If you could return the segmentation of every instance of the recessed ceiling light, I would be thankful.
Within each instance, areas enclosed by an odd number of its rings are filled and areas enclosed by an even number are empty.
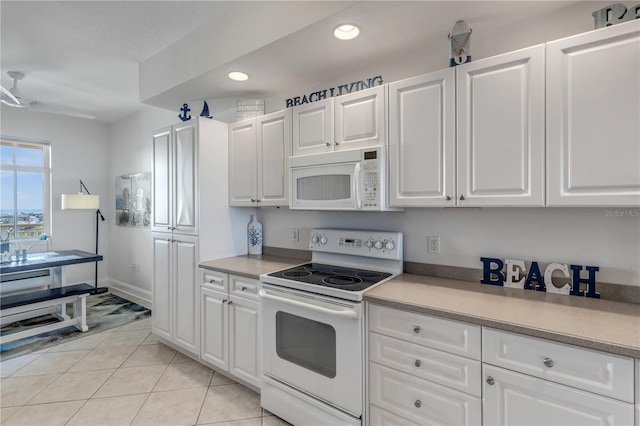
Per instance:
[[[334,36],[341,40],[350,40],[355,38],[359,35],[360,31],[358,27],[354,25],[350,24],[343,24],[339,26],[334,30]]]
[[[228,77],[233,80],[238,81],[245,81],[249,79],[249,77],[246,73],[237,71],[233,71],[228,74]]]

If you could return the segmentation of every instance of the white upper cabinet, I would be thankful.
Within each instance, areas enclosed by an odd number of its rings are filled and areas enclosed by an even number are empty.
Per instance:
[[[548,206],[640,206],[640,21],[637,20],[548,43],[547,86],[547,120]]]
[[[386,145],[386,85],[372,88],[299,106],[293,108],[293,124],[292,155],[295,156],[327,152],[344,149],[350,149]]]
[[[183,124],[175,125],[153,133],[153,214],[152,231],[163,232],[173,232],[183,234],[196,235],[198,231],[197,215],[198,205],[197,195],[198,187],[198,141],[196,120]]]
[[[455,68],[450,68],[445,70],[389,84],[389,157],[390,165],[389,190],[391,206],[438,206],[455,205]]]
[[[344,149],[363,148],[384,145],[386,141],[386,99],[385,94],[386,86],[379,86],[365,90],[334,98],[335,118],[334,141],[336,150]]]
[[[544,206],[545,100],[545,45],[538,45],[533,47],[457,66],[457,203],[461,206]]]
[[[230,124],[229,130],[229,206],[288,206],[288,163],[291,152],[291,110],[285,110]]]
[[[334,147],[333,124],[333,99],[326,99],[324,100],[315,102],[299,106],[293,108],[293,136],[292,155],[295,156],[333,151]]]

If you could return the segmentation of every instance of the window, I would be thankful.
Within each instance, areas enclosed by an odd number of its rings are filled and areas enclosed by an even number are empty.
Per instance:
[[[1,138],[0,146],[0,227],[8,232],[8,236],[13,239],[38,237],[43,233],[48,233],[50,218],[50,148],[49,143]]]

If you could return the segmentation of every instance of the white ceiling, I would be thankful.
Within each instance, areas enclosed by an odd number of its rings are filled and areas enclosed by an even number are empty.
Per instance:
[[[13,1],[1,0],[0,19],[2,85],[8,89],[12,83],[6,72],[14,69],[27,75],[20,85],[23,98],[74,109],[96,116],[100,122],[112,122],[140,109],[142,105],[139,96],[139,65],[198,28],[217,19],[232,17],[243,28],[242,11],[251,6],[250,2],[224,1]],[[285,34],[266,44],[256,43],[253,50],[229,57],[195,76],[186,77],[145,101],[150,104],[176,110],[184,100],[207,99],[222,108],[239,98],[266,97],[281,93],[290,87],[302,87],[320,81],[325,81],[347,70],[391,56],[415,50],[420,44],[440,42],[456,20],[463,19],[469,23],[508,20],[550,12],[569,3],[545,1],[460,2],[452,1],[333,2],[331,13],[318,7],[317,19],[309,19],[303,28],[294,27]],[[327,36],[333,27],[344,21],[357,22],[362,28],[362,36],[346,45]],[[264,1],[259,6],[265,9],[263,25],[279,25],[282,34],[282,2],[265,2],[273,6],[272,16]],[[253,78],[240,88],[226,79],[226,71],[232,68],[247,69]],[[234,37],[212,33],[207,43],[233,43]],[[245,26],[239,37],[260,37]]]

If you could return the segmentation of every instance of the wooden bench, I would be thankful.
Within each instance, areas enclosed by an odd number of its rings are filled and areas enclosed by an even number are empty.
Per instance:
[[[42,290],[31,291],[0,297],[0,324],[5,324],[17,321],[24,318],[24,312],[60,305],[62,310],[56,315],[61,321],[53,323],[32,327],[26,330],[0,336],[0,343],[5,343],[66,327],[73,326],[84,332],[89,330],[86,324],[86,296],[94,291],[94,287],[85,283],[78,284]],[[67,303],[73,303],[73,316],[69,317],[64,310]]]

